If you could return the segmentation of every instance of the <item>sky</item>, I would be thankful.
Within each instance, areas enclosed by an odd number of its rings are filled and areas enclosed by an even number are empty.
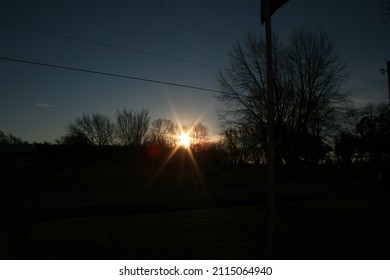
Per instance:
[[[264,27],[260,22],[260,0],[99,0],[91,1],[59,0],[55,1],[29,0],[0,0],[0,57],[71,67],[215,90],[219,90],[216,78],[219,70],[228,65],[230,50],[250,32],[260,35],[264,34]],[[144,108],[148,109],[152,120],[159,118],[175,119],[188,126],[199,120],[208,126],[211,138],[219,134],[217,111],[222,105],[218,101],[214,92],[136,80],[34,65],[0,59],[0,130],[14,135],[30,142],[53,142],[66,133],[66,126],[82,114],[102,113],[114,119],[115,111],[124,109],[138,111]],[[387,75],[381,75],[379,70],[386,67],[386,60],[390,60],[390,22],[386,22],[380,11],[381,0],[316,0],[290,0],[272,16],[273,31],[280,39],[287,39],[296,28],[326,31],[335,42],[336,51],[346,63],[350,78],[344,86],[357,106],[372,103],[387,102],[388,90]]]

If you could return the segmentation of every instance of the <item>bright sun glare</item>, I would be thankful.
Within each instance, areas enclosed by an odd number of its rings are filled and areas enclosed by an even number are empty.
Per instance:
[[[190,138],[189,133],[186,133],[182,132],[180,136],[179,141],[180,145],[185,148],[189,148],[191,143],[191,139]]]

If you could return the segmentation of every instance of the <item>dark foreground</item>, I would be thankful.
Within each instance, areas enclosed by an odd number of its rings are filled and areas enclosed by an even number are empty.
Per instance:
[[[28,170],[9,169],[1,170],[0,259],[263,259],[267,258],[282,259],[390,259],[390,196],[385,185],[379,183],[373,178],[325,176],[308,180],[303,177],[291,179],[285,178],[278,181],[275,221],[274,255],[269,256],[265,222],[265,183],[263,171],[255,169],[230,168],[209,172],[180,169],[151,176],[145,170],[131,171],[123,167],[117,168],[65,168],[36,167]]]

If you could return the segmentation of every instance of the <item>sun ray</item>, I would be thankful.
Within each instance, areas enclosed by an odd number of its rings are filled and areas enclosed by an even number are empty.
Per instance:
[[[195,125],[201,121],[205,115],[209,110],[213,104],[215,104],[216,101],[215,100],[211,101],[208,105],[199,116],[188,130],[189,131],[185,131],[184,127],[179,118],[171,100],[169,99],[168,99],[174,118],[178,126],[180,134],[185,133],[191,134],[193,130]]]
[[[200,170],[195,158],[193,154],[191,149],[188,149],[188,153],[194,169],[195,169],[195,172],[197,177],[201,184],[202,185],[204,185],[203,177]]]
[[[178,127],[178,131],[177,138],[178,142],[176,146],[172,149],[164,161],[155,173],[150,180],[148,185],[151,186],[159,175],[161,174],[167,165],[172,159],[179,150],[184,148],[184,155],[188,156],[190,160],[192,168],[193,168],[198,186],[205,186],[203,176],[196,159],[191,148],[191,144],[192,140],[190,135],[193,131],[195,125],[201,121],[214,102],[211,102],[204,111],[203,111],[192,125],[191,127],[187,128],[183,126],[171,101],[169,99],[170,106],[175,120]],[[200,190],[204,196],[210,197],[209,190],[202,188]]]
[[[148,183],[147,185],[150,186],[154,181],[161,173],[164,169],[168,163],[172,158],[180,147],[178,144],[175,148],[173,148],[165,160],[161,165],[159,168],[151,178]]]

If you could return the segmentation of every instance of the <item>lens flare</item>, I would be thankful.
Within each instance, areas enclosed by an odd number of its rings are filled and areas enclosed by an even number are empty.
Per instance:
[[[189,135],[189,133],[186,133],[182,132],[179,138],[179,142],[180,146],[182,146],[184,148],[188,149],[190,147],[191,143],[191,139]]]

